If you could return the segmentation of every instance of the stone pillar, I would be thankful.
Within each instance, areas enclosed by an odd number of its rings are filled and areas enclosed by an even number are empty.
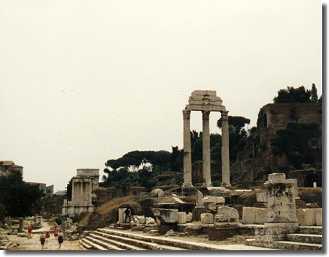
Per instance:
[[[72,186],[71,191],[71,200],[73,203],[76,196],[76,186],[74,180],[72,180],[72,183],[71,188]]]
[[[184,144],[183,154],[184,156],[184,182],[183,187],[192,187],[192,166],[191,149],[191,145],[190,124],[190,111],[188,110],[183,110],[183,126],[184,140],[183,138]]]
[[[221,113],[222,117],[222,144],[221,148],[222,166],[222,185],[225,186],[230,186],[230,168],[229,149],[229,132],[228,115],[228,111],[224,111]]]
[[[83,203],[83,199],[84,201],[83,196],[84,196],[83,193],[83,182],[80,181],[79,183],[80,187],[80,191],[79,202],[82,203]]]
[[[210,112],[208,111],[202,111],[203,131],[202,135],[203,135],[202,139],[203,141],[202,151],[203,155],[203,179],[206,186],[211,186],[211,175],[210,156],[210,140],[209,121],[209,116]]]

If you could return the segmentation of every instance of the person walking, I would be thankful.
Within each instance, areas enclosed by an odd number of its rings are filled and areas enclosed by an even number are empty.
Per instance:
[[[58,234],[58,229],[57,225],[55,225],[54,230],[54,237],[57,238]]]
[[[28,239],[31,239],[32,237],[32,230],[33,228],[31,223],[30,222],[27,229],[28,231]]]
[[[58,235],[58,236],[57,240],[58,238],[58,242],[59,246],[58,249],[60,249],[62,244],[64,240],[64,236],[62,232],[60,231]]]
[[[43,250],[44,248],[45,243],[46,239],[45,235],[44,234],[43,232],[40,236],[41,249]]]

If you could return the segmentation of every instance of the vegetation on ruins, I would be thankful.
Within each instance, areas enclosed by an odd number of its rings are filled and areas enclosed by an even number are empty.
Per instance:
[[[312,166],[321,166],[321,157],[322,153],[321,138],[321,127],[316,124],[304,124],[299,122],[292,109],[290,116],[290,122],[286,128],[278,131],[273,137],[270,147],[260,140],[262,136],[259,125],[262,120],[267,117],[258,116],[257,126],[247,130],[246,125],[250,124],[250,120],[241,116],[229,116],[230,163],[233,164],[245,160],[262,159],[264,154],[270,150],[274,156],[286,156],[288,163],[287,168],[292,168],[299,169],[305,164]],[[176,146],[170,151],[135,151],[129,152],[117,159],[111,159],[106,162],[104,171],[106,175],[102,178],[104,186],[112,186],[123,189],[133,186],[143,186],[149,189],[155,186],[162,185],[157,178],[165,176],[166,172],[170,171],[175,173],[175,176],[171,175],[167,181],[166,179],[167,184],[180,184],[183,179],[183,151]],[[319,99],[315,84],[312,84],[311,90],[307,90],[303,86],[297,87],[289,87],[279,90],[277,95],[274,99],[274,103],[302,103],[317,104],[321,103],[322,95]],[[212,166],[212,174],[217,174],[221,160],[221,134],[210,134],[210,142]],[[202,132],[191,131],[191,139],[192,163],[198,163],[202,162]],[[259,167],[259,170],[271,170],[270,166]],[[220,118],[217,123],[220,129],[222,122]],[[258,167],[262,162],[255,162]],[[70,185],[68,185],[68,193],[70,189]]]
[[[159,185],[158,178],[162,177],[167,171],[174,171],[176,175],[169,178],[168,183],[173,184],[180,184],[183,179],[183,152],[177,146],[173,146],[171,152],[165,151],[135,151],[129,152],[117,159],[111,159],[106,162],[104,172],[106,174],[103,178],[103,184],[107,186],[112,186],[123,189],[133,186],[142,186],[148,189]],[[251,123],[249,119],[239,116],[229,116],[229,133],[231,145],[230,150],[230,160],[234,162],[237,157],[236,153],[242,149],[246,143],[248,135],[244,125]],[[192,131],[191,134],[192,161],[195,162],[202,161],[202,132]],[[210,134],[211,158],[214,163],[220,163],[221,159],[221,134]],[[68,195],[70,195],[71,186],[69,182],[67,189]],[[212,173],[214,174],[220,167],[215,166]],[[221,126],[221,120],[219,120],[217,125]]]
[[[315,84],[312,84],[312,89],[310,90],[306,90],[304,86],[296,87],[298,88],[291,87],[287,87],[287,89],[282,89],[278,91],[278,95],[273,99],[274,103],[318,103],[319,99],[318,100],[317,90]]]
[[[15,217],[19,217],[28,216],[32,215],[39,210],[40,206],[40,200],[43,194],[37,186],[27,184],[23,180],[21,174],[11,174],[7,176],[0,176],[0,213],[0,217],[5,215]]]
[[[291,166],[298,169],[302,168],[302,164],[308,164],[314,166],[317,164],[321,165],[322,150],[321,145],[321,130],[318,124],[309,124],[289,123],[286,129],[278,131],[276,137],[272,141],[272,150],[275,155],[280,155],[285,154]]]

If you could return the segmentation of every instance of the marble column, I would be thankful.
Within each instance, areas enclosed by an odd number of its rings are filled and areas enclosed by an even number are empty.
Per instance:
[[[203,146],[202,144],[203,162],[203,176],[204,184],[207,186],[211,186],[211,176],[210,157],[210,140],[209,121],[209,116],[210,112],[208,111],[202,111],[203,130],[202,134]]]
[[[191,149],[191,145],[190,124],[190,111],[188,110],[183,110],[183,127],[184,139],[183,137],[184,148],[183,153],[184,151],[184,182],[183,187],[192,187],[192,168]]]
[[[228,111],[224,111],[221,113],[222,117],[222,144],[221,148],[222,166],[222,185],[225,186],[230,186],[230,169],[229,150],[229,132],[228,115]]]

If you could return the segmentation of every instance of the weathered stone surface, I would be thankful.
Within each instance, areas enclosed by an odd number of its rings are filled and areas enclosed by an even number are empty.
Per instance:
[[[153,197],[157,197],[157,198],[165,196],[164,195],[164,191],[162,189],[156,188],[157,189],[153,189],[150,193],[151,196]]]
[[[209,203],[224,204],[225,202],[225,198],[220,196],[205,196],[207,197],[203,197],[203,199],[202,199],[204,203]]]
[[[285,179],[285,173],[273,173],[268,176],[268,180],[263,184],[266,188],[267,208],[267,217],[265,221],[275,223],[297,223],[296,208],[296,204],[297,190],[296,186],[297,184],[295,179]]]
[[[267,196],[266,192],[257,192],[256,194],[256,198],[257,202],[261,202],[263,203],[267,202]]]
[[[200,215],[201,223],[204,224],[213,224],[214,222],[214,215],[210,213],[203,213]]]
[[[177,223],[179,224],[183,224],[187,223],[187,214],[184,212],[177,212]]]
[[[304,209],[304,225],[311,225],[309,226],[315,225],[315,219],[314,210],[312,209]]]
[[[159,209],[160,211],[160,216],[163,222],[164,221],[166,223],[176,223],[177,221],[177,216],[178,210],[176,209],[165,209],[161,208]]]
[[[192,212],[190,212],[186,214],[186,221],[188,222],[192,222]]]
[[[217,209],[217,207],[223,206],[225,202],[225,198],[224,197],[216,196],[207,196],[202,199],[202,201],[203,203],[206,208],[207,209],[212,211],[216,211]]]
[[[315,219],[315,225],[318,226],[322,226],[322,208],[316,208],[314,209]]]
[[[128,208],[118,208],[118,223],[124,223],[125,221],[125,210]]]
[[[321,226],[322,224],[322,208],[307,208],[305,209],[297,209],[297,214],[298,222],[300,225],[307,226]]]
[[[285,183],[286,179],[286,175],[283,173],[273,173],[268,175],[268,182],[269,182],[273,184],[280,183]]]
[[[225,206],[221,206],[223,207],[218,207],[217,212],[217,213],[215,216],[215,223],[230,222],[239,222],[239,215],[237,210],[233,208]]]
[[[246,207],[243,207],[242,216],[242,223],[247,224],[264,224],[266,220],[266,209],[264,208]]]
[[[192,215],[192,220],[195,221],[200,221],[201,217],[200,219],[201,214],[205,212],[205,210],[206,212],[205,207],[200,207],[196,206],[193,210]]]

